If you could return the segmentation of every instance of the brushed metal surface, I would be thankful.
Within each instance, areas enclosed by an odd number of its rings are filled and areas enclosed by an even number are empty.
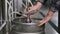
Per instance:
[[[27,33],[15,32],[15,34],[44,34],[44,32],[42,30],[41,32],[31,33]]]
[[[38,23],[32,23],[34,22],[30,23],[25,23],[27,22],[24,23],[19,21],[20,18],[18,18],[16,22],[16,18],[13,22],[16,23],[14,27],[13,28],[14,31],[19,32],[22,34],[22,33],[26,34],[24,33],[29,34],[27,33],[32,34],[30,33],[34,34],[38,32],[40,32],[44,31],[44,26],[40,27],[39,28]]]

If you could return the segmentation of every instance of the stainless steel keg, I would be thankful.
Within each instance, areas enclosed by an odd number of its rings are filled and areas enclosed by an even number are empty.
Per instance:
[[[13,20],[13,22],[15,26],[13,27],[13,31],[18,34],[42,34],[44,31],[44,25],[41,27],[38,26],[38,23],[33,22],[29,23],[26,22],[27,19],[25,18],[17,18]]]

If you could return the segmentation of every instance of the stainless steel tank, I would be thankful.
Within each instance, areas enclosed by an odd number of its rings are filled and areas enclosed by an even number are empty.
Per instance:
[[[44,25],[40,27],[39,28],[38,23],[33,22],[31,23],[27,23],[26,20],[28,19],[24,18],[17,18],[13,20],[13,22],[15,26],[13,28],[13,32],[15,32],[15,34],[43,34],[44,32],[44,28],[45,26]]]

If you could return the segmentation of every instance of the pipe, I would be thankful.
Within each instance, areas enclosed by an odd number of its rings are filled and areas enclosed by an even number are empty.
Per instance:
[[[0,28],[0,32],[6,24],[6,22],[4,22]]]

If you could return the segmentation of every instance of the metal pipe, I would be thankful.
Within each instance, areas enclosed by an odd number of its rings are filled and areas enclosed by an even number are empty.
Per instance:
[[[2,23],[2,11],[1,13],[1,25]]]
[[[7,17],[8,19],[7,14],[8,16],[7,11],[7,0],[5,0],[5,15],[6,27],[6,34],[8,34],[8,26],[7,19],[8,21]]]
[[[4,22],[0,28],[0,32],[6,24],[6,22]]]
[[[33,5],[32,3],[31,0],[28,0],[28,3],[29,1],[32,7]]]
[[[12,2],[12,7],[11,5],[12,9],[12,13],[13,11],[13,0],[11,0]],[[13,12],[12,15],[12,21],[14,17],[13,16]]]

